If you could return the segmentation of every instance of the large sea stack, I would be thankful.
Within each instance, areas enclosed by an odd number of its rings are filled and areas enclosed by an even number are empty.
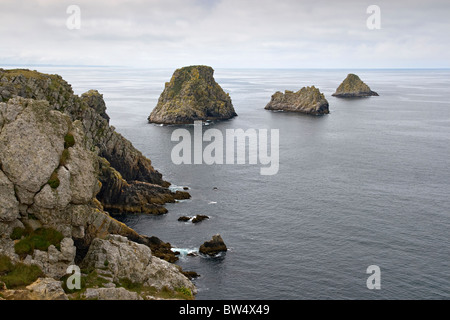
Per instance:
[[[160,97],[157,105],[147,120],[151,123],[170,125],[177,124],[191,124],[197,121],[210,121],[227,120],[237,116],[230,97],[220,86],[213,77],[214,71],[211,67],[205,66],[190,66],[175,70],[170,82],[166,83],[165,88]]]
[[[264,109],[268,110],[297,112],[315,115],[320,115],[329,114],[329,105],[323,94],[316,87],[312,86],[313,87],[305,87],[297,92],[287,91],[283,94],[282,92],[276,92],[269,103]]]
[[[362,81],[357,75],[353,74],[349,74],[347,77],[332,96],[340,98],[356,98],[361,97],[378,96],[378,93],[371,90],[369,86]]]

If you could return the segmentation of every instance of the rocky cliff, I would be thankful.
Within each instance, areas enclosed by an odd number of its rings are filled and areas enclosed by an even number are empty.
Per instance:
[[[298,112],[315,115],[323,115],[329,113],[329,105],[323,94],[317,88],[313,87],[305,87],[296,92],[290,91],[285,91],[285,93],[279,92],[275,93],[272,97],[271,100],[265,108],[267,110],[278,110],[294,112]]]
[[[379,94],[371,90],[369,86],[362,81],[357,75],[353,74],[349,74],[333,95],[333,96],[341,98],[351,98],[375,96]]]
[[[88,297],[92,297],[93,289],[102,289],[97,298],[131,297],[146,298],[138,293],[125,294],[131,288],[129,284],[137,280],[131,270],[121,270],[120,276],[107,281],[100,275],[106,271],[91,262],[98,258],[94,253],[99,244],[106,246],[120,241],[121,255],[107,255],[116,265],[122,263],[119,259],[140,259],[146,262],[141,272],[146,281],[139,284],[140,292],[150,292],[157,296],[162,289],[175,294],[180,290],[185,298],[192,298],[195,288],[179,269],[158,257],[174,260],[170,252],[170,246],[157,239],[143,236],[111,217],[104,207],[123,212],[161,213],[164,204],[178,198],[189,197],[186,193],[174,194],[167,188],[168,184],[145,157],[109,125],[104,102],[99,92],[91,91],[79,97],[74,95],[70,87],[61,77],[25,70],[0,70],[0,142],[0,298],[39,298],[39,293],[60,286],[69,266],[76,264],[88,266],[82,276],[86,285],[82,290],[74,293],[78,298],[86,298],[85,294],[89,284],[93,286]]]
[[[165,88],[159,99],[158,103],[148,118],[149,123],[166,124],[190,124],[198,120],[207,121],[226,120],[237,116],[230,97],[220,86],[213,77],[214,71],[211,67],[205,66],[191,66],[178,69],[174,72],[170,82],[166,83]]]

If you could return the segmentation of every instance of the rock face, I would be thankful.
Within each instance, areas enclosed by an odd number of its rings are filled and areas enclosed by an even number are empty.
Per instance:
[[[57,285],[51,279],[62,279],[70,265],[85,263],[95,260],[89,252],[97,252],[98,244],[102,244],[102,252],[115,262],[110,266],[119,265],[126,268],[117,273],[122,279],[137,279],[133,268],[116,259],[136,260],[130,255],[144,252],[148,256],[145,283],[158,288],[162,284],[175,286],[178,282],[195,293],[194,287],[175,266],[156,257],[162,257],[173,262],[175,255],[170,253],[170,245],[154,237],[145,237],[110,216],[105,207],[123,212],[161,213],[164,204],[179,198],[186,198],[190,195],[185,192],[172,193],[160,173],[153,169],[151,162],[138,151],[109,125],[103,99],[97,91],[90,91],[81,97],[74,95],[69,85],[59,77],[26,70],[13,70],[7,71],[0,69],[0,105],[0,258],[5,255],[14,263],[38,267],[47,279],[17,293],[14,297],[29,299],[50,292],[63,298]],[[59,234],[57,243],[49,242],[52,234]],[[111,235],[120,235],[120,238],[107,238]],[[117,253],[117,246],[123,251]],[[47,234],[41,230],[50,230]],[[99,293],[100,298],[106,296]]]
[[[357,75],[353,74],[349,74],[333,95],[335,97],[344,98],[365,97],[374,96],[378,96],[378,94],[370,89],[369,86],[364,83]]]
[[[83,266],[87,268],[91,267],[104,270],[111,276],[112,281],[118,282],[124,278],[128,278],[131,282],[143,284],[145,286],[153,287],[160,290],[165,287],[174,290],[178,288],[186,288],[196,294],[196,289],[189,279],[184,276],[176,266],[158,258],[153,256],[149,247],[132,242],[125,237],[109,235],[106,239],[95,239],[92,244],[86,257],[83,262]]]
[[[222,252],[226,252],[228,250],[222,238],[219,234],[213,236],[211,240],[206,242],[202,245],[200,247],[199,252],[210,256],[215,256],[220,253]]]
[[[323,115],[329,113],[329,105],[323,94],[317,88],[313,87],[305,87],[297,92],[287,91],[284,93],[278,92],[273,95],[271,100],[265,108],[267,110],[298,112],[315,115]]]
[[[207,121],[226,120],[237,116],[232,103],[231,99],[216,82],[213,77],[214,71],[211,67],[205,66],[191,66],[177,69],[174,73],[170,82],[166,83],[165,88],[159,99],[158,103],[147,120],[151,123],[164,124],[190,124],[198,120]]]
[[[44,121],[40,128],[27,127],[27,139],[13,135],[10,139],[15,139],[22,144],[28,144],[38,150],[41,142],[45,145],[52,144],[55,137],[59,137],[62,131],[67,131],[71,123],[77,120],[80,122],[76,130],[83,133],[83,144],[89,150],[95,150],[95,157],[99,156],[107,161],[111,167],[120,173],[121,179],[129,185],[140,184],[135,188],[110,190],[116,186],[121,188],[121,184],[107,180],[113,175],[100,176],[100,181],[109,188],[98,194],[98,200],[112,213],[120,213],[127,212],[155,214],[165,213],[164,204],[173,202],[180,198],[189,198],[188,192],[173,194],[167,189],[171,184],[164,181],[161,174],[152,167],[151,161],[142,155],[133,145],[110,126],[105,103],[101,94],[94,90],[88,91],[80,97],[74,94],[71,86],[58,75],[48,75],[34,71],[18,69],[12,70],[6,70],[0,69],[0,101],[8,101],[15,96],[32,99],[36,102],[32,108],[42,108],[37,101],[46,101],[50,110],[61,111],[54,116],[62,119],[55,119],[56,123],[60,123],[59,127],[55,133],[48,132],[47,141],[37,141],[31,138],[40,130],[48,130]],[[16,177],[33,190],[25,190],[19,185],[19,194],[23,200],[28,196],[28,204],[31,200],[29,191],[35,192],[50,168],[60,161],[61,154],[64,150],[64,141],[60,140],[53,147],[57,153],[51,153],[48,163],[40,163],[36,159],[36,164],[43,167],[42,173],[28,177],[24,176]],[[5,121],[9,121],[22,111],[13,108],[5,110],[5,120],[0,120],[0,127]],[[130,192],[122,197],[120,204],[109,195]],[[28,115],[24,114],[16,126],[33,119],[25,119]],[[20,167],[14,167],[10,169],[20,171]],[[134,199],[128,203],[122,199]],[[101,169],[100,174],[108,172]],[[77,152],[76,148],[68,152]],[[35,139],[39,139],[41,135],[37,135]],[[70,155],[66,153],[66,157],[70,159]],[[84,180],[80,176],[79,183]],[[161,192],[162,196],[154,196]],[[146,187],[141,186],[146,183]]]
[[[63,290],[61,282],[51,278],[40,278],[33,283],[26,287],[26,290],[22,289],[16,290],[9,290],[5,289],[1,290],[1,294],[5,300],[46,300],[51,301],[64,300],[68,300],[68,297]]]

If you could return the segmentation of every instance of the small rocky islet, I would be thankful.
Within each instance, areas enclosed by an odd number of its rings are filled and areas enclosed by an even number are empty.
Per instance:
[[[304,87],[300,90],[296,92],[286,90],[284,94],[281,92],[276,92],[272,97],[270,101],[265,108],[266,110],[279,111],[284,111],[304,113],[314,115],[322,115],[329,114],[329,104],[324,95],[319,89],[314,86],[309,87]]]
[[[220,86],[214,79],[214,69],[208,66],[191,66],[182,68],[175,71],[170,81],[166,83],[165,88],[160,97],[156,106],[148,118],[149,123],[168,125],[174,125],[191,124],[197,121],[213,121],[228,120],[237,116],[230,97]]]
[[[380,96],[377,92],[372,91],[369,86],[362,81],[359,76],[350,73],[347,77],[337,89],[335,93],[332,96],[340,98],[355,98],[375,96]]]

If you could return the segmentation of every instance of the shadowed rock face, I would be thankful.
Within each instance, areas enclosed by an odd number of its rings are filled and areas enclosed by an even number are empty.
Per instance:
[[[297,92],[287,91],[284,93],[278,92],[273,95],[271,100],[265,108],[267,110],[276,110],[293,112],[297,112],[315,115],[323,115],[329,113],[329,105],[323,94],[317,88],[313,87],[305,87]]]
[[[232,104],[231,99],[216,82],[213,77],[214,71],[211,67],[205,66],[191,66],[178,69],[174,72],[170,82],[166,83],[165,88],[159,99],[158,103],[147,120],[151,123],[164,124],[190,124],[198,120],[204,121],[209,120],[214,121],[231,119],[237,115]]]
[[[349,74],[333,95],[334,97],[343,98],[354,98],[361,97],[378,96],[378,93],[371,90],[369,86],[364,83],[357,75],[353,74]]]

